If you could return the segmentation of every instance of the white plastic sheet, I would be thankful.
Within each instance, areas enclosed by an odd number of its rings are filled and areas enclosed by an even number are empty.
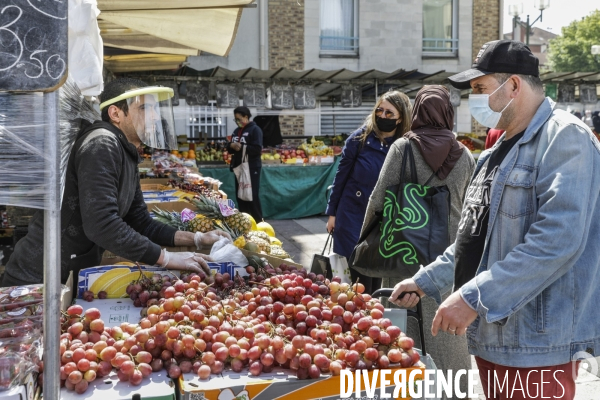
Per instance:
[[[44,197],[48,192],[49,184],[52,180],[45,168],[46,156],[44,141],[47,130],[43,98],[43,93],[0,93],[0,204],[44,209]],[[67,81],[59,90],[59,122],[61,169],[61,194],[64,187],[66,168],[70,151],[83,120],[92,122],[100,116],[84,97],[70,76]]]

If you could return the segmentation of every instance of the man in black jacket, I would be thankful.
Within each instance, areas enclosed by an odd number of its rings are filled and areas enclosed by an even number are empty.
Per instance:
[[[161,246],[197,246],[212,244],[222,236],[229,236],[223,232],[211,232],[204,234],[179,231],[152,219],[148,213],[139,182],[138,164],[141,160],[137,149],[143,142],[150,145],[176,143],[175,136],[169,137],[169,130],[164,125],[169,122],[160,112],[160,104],[169,103],[162,100],[173,95],[171,89],[150,87],[142,81],[124,78],[109,82],[101,96],[102,121],[97,121],[83,129],[78,135],[69,158],[61,210],[61,277],[64,284],[71,270],[76,275],[80,269],[98,265],[105,249],[127,259],[152,265],[157,264],[170,269],[210,272],[205,260],[211,260],[208,256],[188,252],[178,253],[161,250]],[[8,286],[39,283],[43,282],[43,211],[38,211],[30,222],[28,234],[18,242],[5,270],[2,286]]]
[[[263,221],[262,209],[259,197],[260,178],[262,165],[261,158],[263,139],[263,133],[260,127],[254,122],[249,120],[251,113],[247,107],[240,106],[234,109],[234,119],[238,127],[233,133],[231,142],[227,146],[228,151],[233,153],[230,169],[232,170],[241,164],[244,150],[248,156],[248,163],[251,177],[252,193],[252,201],[240,200],[236,189],[238,209],[242,212],[248,213],[258,222]],[[236,177],[236,188],[240,185]]]

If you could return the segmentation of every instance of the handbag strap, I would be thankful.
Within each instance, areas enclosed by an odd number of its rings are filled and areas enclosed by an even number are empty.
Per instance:
[[[331,249],[333,241],[332,235],[333,235],[332,231],[328,236],[327,238],[322,252],[321,255],[322,257],[325,253],[327,246],[329,242],[329,253],[331,253]],[[331,242],[330,240],[331,238]]]
[[[242,163],[247,162],[246,146],[244,145],[242,145]]]
[[[416,164],[414,160],[414,155],[412,149],[412,147],[409,140],[408,144],[407,145],[407,149],[408,155],[410,159],[411,177],[412,184],[413,183],[417,183],[418,185],[418,179],[416,171]],[[433,171],[433,172],[424,184],[423,186],[428,186],[431,181],[434,177],[438,171]],[[404,171],[405,159],[403,159],[403,169],[401,173],[402,175],[400,176],[404,177]]]

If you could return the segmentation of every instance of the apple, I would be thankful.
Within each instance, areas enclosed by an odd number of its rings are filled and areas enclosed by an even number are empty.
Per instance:
[[[288,156],[290,155],[290,151],[288,150],[284,150],[283,152],[284,156]]]
[[[277,160],[281,158],[280,154],[277,153],[273,155],[273,159]]]

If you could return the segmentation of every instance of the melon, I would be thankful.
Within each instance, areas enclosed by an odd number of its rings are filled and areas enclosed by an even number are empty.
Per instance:
[[[257,224],[257,230],[265,232],[265,233],[271,237],[276,237],[275,232],[272,226],[266,222],[263,221]]]

